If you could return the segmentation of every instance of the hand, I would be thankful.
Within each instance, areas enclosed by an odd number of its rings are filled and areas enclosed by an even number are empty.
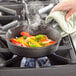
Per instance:
[[[62,1],[55,6],[51,11],[51,13],[57,11],[67,11],[67,13],[65,17],[65,19],[66,21],[68,17],[69,18],[71,15],[76,13],[76,0],[64,0]]]

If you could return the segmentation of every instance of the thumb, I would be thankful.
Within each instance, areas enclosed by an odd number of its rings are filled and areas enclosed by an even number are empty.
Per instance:
[[[71,15],[75,12],[73,10],[69,10],[65,17],[65,21],[67,21],[67,19],[71,16],[73,16]]]

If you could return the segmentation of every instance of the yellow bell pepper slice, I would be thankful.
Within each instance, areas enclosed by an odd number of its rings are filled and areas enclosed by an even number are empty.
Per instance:
[[[38,47],[42,47],[39,43],[30,38],[27,38],[27,41],[32,43],[36,45]]]
[[[28,47],[29,47],[28,43],[25,41],[23,37],[19,37],[21,38],[17,38],[16,41],[23,44]]]

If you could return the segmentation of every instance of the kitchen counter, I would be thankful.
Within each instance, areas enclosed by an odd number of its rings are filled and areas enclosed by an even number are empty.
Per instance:
[[[60,65],[58,66],[54,66],[50,68],[51,67],[47,68],[37,68],[33,69],[35,68],[31,69],[27,69],[23,68],[24,69],[12,68],[13,69],[9,68],[8,69],[6,68],[7,69],[4,68],[0,69],[0,76],[76,76],[76,65],[61,65],[63,66]]]

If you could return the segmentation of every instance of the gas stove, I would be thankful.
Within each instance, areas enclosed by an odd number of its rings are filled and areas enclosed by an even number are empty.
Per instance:
[[[15,10],[15,14],[12,14],[8,12],[10,11],[5,12],[7,11],[1,11],[2,15],[1,13],[0,22],[0,27],[4,27],[5,30],[1,29],[0,32],[0,76],[18,76],[16,75],[21,76],[48,76],[52,75],[55,76],[53,75],[62,76],[60,75],[65,76],[63,75],[68,76],[76,76],[76,71],[75,73],[76,67],[76,54],[75,47],[73,43],[72,37],[69,35],[61,39],[60,44],[59,42],[59,46],[56,52],[52,54],[49,55],[49,56],[38,58],[28,58],[15,55],[9,51],[6,41],[5,37],[7,30],[15,27],[20,26],[19,23],[20,22],[21,22],[20,25],[23,21],[25,23],[23,24],[28,24],[30,19],[32,24],[32,21],[30,17],[29,18],[29,14],[33,19],[32,15],[34,16],[36,12],[38,14],[37,10],[42,10],[39,8],[44,8],[45,5],[46,7],[49,3],[51,1],[51,2],[54,6],[54,0],[47,0],[49,1],[44,0],[38,1],[36,2],[33,0],[29,1],[31,0],[24,0],[22,1],[26,1],[27,6],[26,7],[27,7],[28,5],[29,9],[25,9],[24,5],[25,6],[24,2],[20,1],[21,0],[9,0],[7,1],[5,0],[5,3],[3,0],[0,4],[2,7],[2,8],[4,7],[10,9],[14,12]],[[40,13],[40,15],[40,16],[43,21],[48,14],[49,11],[49,9],[47,10],[48,12],[44,11],[45,12],[41,11],[44,13]],[[12,27],[5,28],[4,26],[8,26],[12,25]],[[36,7],[39,7],[35,10],[33,12],[33,9],[36,9],[34,8]],[[31,15],[29,11],[30,11],[33,13]],[[38,2],[40,3],[38,4],[37,2]],[[52,5],[51,9],[53,7]],[[31,10],[31,6],[32,8],[32,10]],[[4,22],[5,20],[5,24]],[[34,7],[33,6],[35,6],[35,7]]]
[[[49,54],[51,55],[47,56],[46,55],[47,61],[44,56],[42,60],[42,58],[31,58],[22,57],[15,55],[8,51],[8,47],[6,41],[6,40],[1,37],[0,40],[0,44],[1,42],[0,47],[0,76],[6,76],[4,75],[9,76],[13,76],[11,75],[16,76],[16,75],[23,76],[21,75],[25,76],[24,75],[34,76],[32,75],[36,76],[34,75],[39,76],[39,75],[44,76],[42,75],[46,76],[49,75],[47,76],[53,75],[57,75],[61,76],[60,75],[64,76],[64,75],[66,76],[70,74],[70,76],[72,76],[72,73],[74,73],[73,76],[74,76],[76,75],[75,71],[76,67],[75,69],[76,65],[76,60],[75,51],[72,45],[71,39],[70,36],[66,36],[68,37],[63,38],[60,43],[59,47],[61,47],[61,50],[56,51],[54,54]],[[29,63],[30,65],[26,66],[28,65],[26,65],[29,58],[29,60],[33,60],[31,61],[29,61]],[[26,58],[26,60],[22,61],[24,60],[22,59],[24,59]],[[38,65],[41,63],[42,63],[42,65]],[[64,46],[67,46],[65,49]],[[29,66],[31,65],[32,65],[32,67]],[[25,61],[24,65],[23,63]]]

